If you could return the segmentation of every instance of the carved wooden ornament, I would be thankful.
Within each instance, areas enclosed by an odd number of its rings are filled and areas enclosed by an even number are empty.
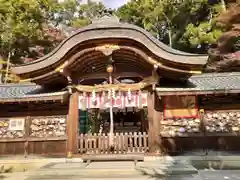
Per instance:
[[[96,51],[100,51],[106,56],[108,56],[112,54],[113,52],[114,51],[119,49],[121,48],[117,45],[106,44],[106,45],[97,46],[95,49]]]

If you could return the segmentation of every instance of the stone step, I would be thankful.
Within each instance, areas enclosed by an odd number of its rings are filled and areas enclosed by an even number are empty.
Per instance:
[[[179,163],[175,164],[161,163],[162,162],[156,163],[158,162],[155,162],[151,163],[145,163],[139,164],[136,168],[136,169],[145,174],[148,175],[161,177],[169,175],[187,175],[198,174],[198,170],[192,166],[193,165]]]
[[[107,179],[112,180],[137,180],[135,179],[140,180],[156,180],[155,178],[151,177],[142,177],[138,176],[130,177],[94,177],[96,178],[92,177],[87,178],[85,177],[76,177],[78,176],[72,177],[74,176],[70,177],[63,177],[60,179],[56,179],[56,177],[52,176],[54,177],[44,177],[46,178],[40,177],[32,177],[28,179],[24,179],[27,180],[61,180],[65,179],[70,180],[109,180]]]
[[[58,176],[59,178],[63,177],[67,177],[67,176],[71,177],[75,176],[83,178],[97,177],[101,178],[100,177],[104,178],[107,177],[128,177],[141,176],[142,174],[142,173],[134,169],[112,169],[108,168],[110,169],[70,169],[62,170],[64,169],[59,170],[55,169],[47,169],[49,170],[44,169],[36,171],[31,173],[27,173],[29,177],[30,176],[44,177],[43,178],[50,176]]]

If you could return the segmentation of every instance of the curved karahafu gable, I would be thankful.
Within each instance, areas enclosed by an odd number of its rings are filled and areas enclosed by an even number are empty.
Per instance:
[[[101,19],[79,30],[61,43],[57,48],[47,55],[35,61],[26,64],[14,66],[12,69],[13,72],[23,78],[40,78],[48,75],[50,76],[54,74],[53,70],[62,65],[72,57],[78,53],[80,54],[88,49],[95,48],[104,44],[114,44],[118,46],[121,52],[121,47],[129,47],[129,52],[131,49],[136,49],[136,51],[141,51],[146,57],[142,57],[147,63],[161,65],[164,70],[180,72],[190,74],[194,71],[200,71],[207,61],[207,56],[192,54],[175,50],[160,42],[143,29],[133,25],[119,22],[119,20],[115,17],[110,17],[106,16]],[[75,59],[81,59],[81,55],[80,55]],[[141,52],[137,55],[141,56]],[[91,58],[89,58],[90,62]]]

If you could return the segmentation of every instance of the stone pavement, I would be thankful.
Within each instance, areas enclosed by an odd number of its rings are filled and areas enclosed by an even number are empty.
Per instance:
[[[3,180],[17,180],[15,179],[24,180],[59,180],[63,179],[78,180],[113,179],[119,180],[126,179],[130,180],[133,179],[146,180],[144,179],[165,180],[240,180],[240,156],[236,155],[232,156],[212,156],[211,154],[207,156],[194,156],[194,155],[171,157],[167,156],[161,157],[145,157],[143,162],[139,162],[135,165],[133,161],[103,162],[93,162],[89,164],[83,163],[80,158],[68,159],[63,158],[57,159],[34,159],[34,158],[26,160],[23,159],[18,161],[25,162],[40,162],[44,164],[42,168],[36,170],[32,170],[22,173],[16,173],[8,174],[8,177]],[[224,162],[227,167],[236,166],[236,170],[211,170],[197,169],[191,165],[191,161],[197,161],[202,162],[215,161],[219,160]],[[9,159],[8,162],[11,162],[15,160]],[[0,163],[5,161],[0,159]]]
[[[55,180],[68,179],[72,180],[83,179],[129,179],[129,180],[134,179],[144,180],[145,179],[163,179],[167,175],[172,175],[180,173],[188,175],[192,173],[197,173],[196,169],[189,165],[185,165],[177,163],[174,163],[172,158],[147,158],[144,162],[140,162],[136,164],[132,161],[121,161],[99,162],[93,162],[89,164],[86,163],[73,161],[69,162],[52,162],[45,165],[41,168],[34,171],[29,171],[22,173],[15,173],[10,177],[5,180],[13,180],[17,179],[26,180],[43,180],[41,179],[50,180]]]
[[[125,178],[129,179],[134,178],[142,179],[142,174],[138,171],[135,169],[135,165],[134,162],[94,162],[89,164],[89,165],[85,163],[76,163],[72,162],[70,163],[52,163],[47,165],[42,168],[35,171],[22,173],[21,175],[21,179],[24,180],[37,180],[48,179],[48,180],[67,179],[73,180],[80,179],[93,179],[98,178],[96,179],[103,178],[103,179],[110,178]],[[13,180],[17,177],[20,177],[20,173],[16,176],[11,176],[13,177],[6,179],[9,180]]]

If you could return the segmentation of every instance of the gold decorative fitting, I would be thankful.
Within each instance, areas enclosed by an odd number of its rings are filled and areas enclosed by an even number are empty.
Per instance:
[[[190,71],[191,74],[202,74],[202,72],[200,71]]]
[[[54,70],[57,72],[61,72],[64,68],[64,66],[65,68],[68,63],[68,61],[65,61],[64,63],[59,66]]]
[[[31,82],[32,79],[30,78],[26,79],[20,79],[20,82]]]
[[[200,113],[204,113],[204,109],[200,109],[199,111]]]
[[[120,49],[120,46],[119,45],[109,44],[104,44],[106,45],[101,45],[96,47],[95,49],[96,51],[100,51],[104,53],[103,54],[107,56],[111,55],[113,51]]]
[[[159,66],[156,64],[154,64],[154,69],[157,70]]]
[[[149,62],[155,66],[161,66],[163,64],[161,63],[149,56],[148,59]]]
[[[72,158],[72,152],[69,151],[67,154],[67,158]]]

